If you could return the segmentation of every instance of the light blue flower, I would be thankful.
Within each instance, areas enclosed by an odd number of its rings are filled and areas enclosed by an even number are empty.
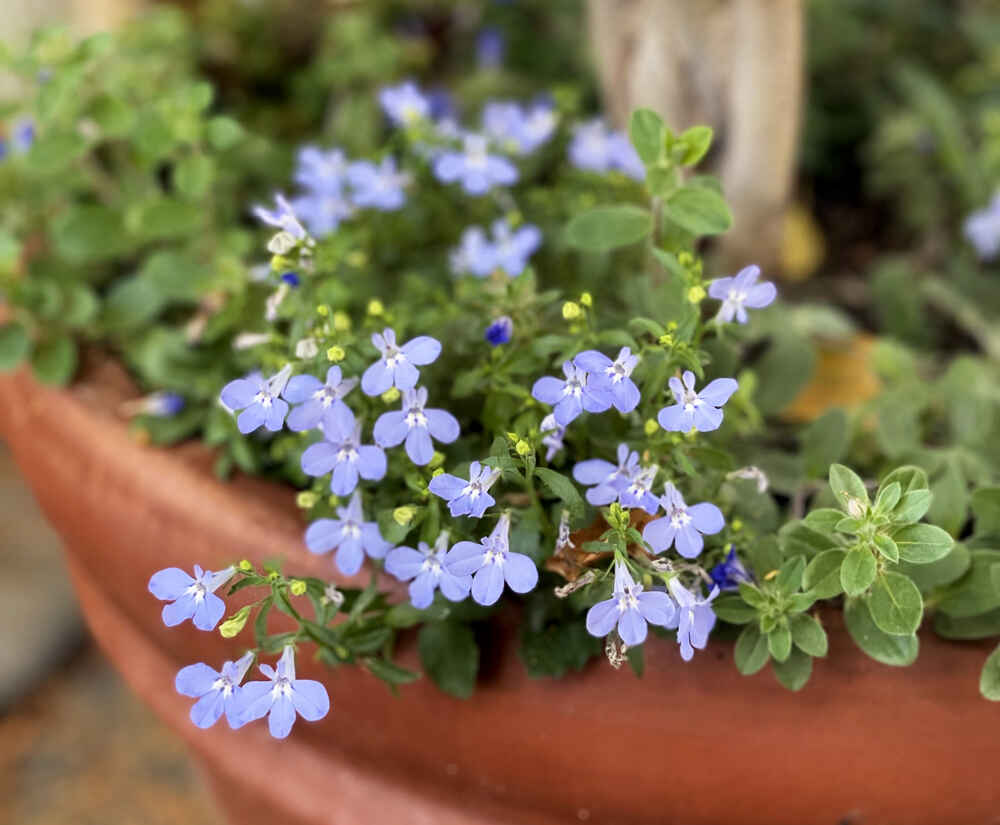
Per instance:
[[[618,466],[602,459],[590,459],[577,463],[573,469],[573,477],[578,483],[589,487],[585,495],[588,502],[595,506],[605,506],[616,500],[639,470],[639,456],[637,452],[631,451],[627,444],[623,443],[617,447]]]
[[[433,171],[437,178],[444,183],[452,183],[459,182],[469,195],[483,195],[495,186],[503,186],[515,183],[519,177],[516,167],[506,158],[488,153],[488,140],[482,135],[469,134],[464,137],[462,152],[446,151],[440,153],[433,162]]]
[[[635,582],[626,566],[616,562],[614,590],[611,598],[593,605],[587,613],[586,626],[589,633],[599,638],[605,637],[617,627],[618,633],[624,643],[630,647],[642,644],[647,636],[649,623],[665,627],[675,620],[677,608],[668,595],[660,591],[645,591],[642,585]]]
[[[628,509],[641,508],[651,515],[655,515],[659,508],[659,500],[652,492],[652,487],[659,469],[657,465],[650,466],[641,468],[633,474],[627,485],[619,492],[619,502],[623,508]]]
[[[538,572],[534,561],[527,555],[511,551],[509,547],[510,516],[503,514],[492,532],[478,543],[466,541],[457,543],[445,556],[445,569],[457,577],[473,575],[471,591],[473,600],[481,605],[488,606],[496,603],[502,594],[505,582],[515,593],[527,593],[535,587],[538,581]]]
[[[548,376],[538,379],[533,386],[532,395],[536,400],[552,405],[555,421],[561,426],[566,427],[585,410],[594,413],[606,411],[612,404],[611,394],[605,389],[591,385],[587,372],[577,367],[570,360],[563,363],[564,379]]]
[[[387,117],[396,125],[409,126],[430,117],[431,105],[428,98],[413,81],[408,80],[396,86],[383,87],[378,94],[379,103]]]
[[[571,164],[579,169],[600,173],[616,170],[639,181],[645,179],[645,169],[633,147],[624,133],[610,130],[602,120],[598,119],[576,125],[568,151]]]
[[[237,425],[240,432],[246,435],[262,426],[273,432],[281,429],[288,410],[288,403],[280,397],[292,369],[286,365],[281,371],[266,379],[257,371],[243,378],[229,382],[221,391],[220,396],[222,403],[232,411],[242,410],[237,419]]]
[[[428,391],[422,387],[403,391],[401,411],[392,411],[381,414],[374,427],[374,437],[377,444],[384,448],[394,447],[404,442],[407,454],[414,464],[422,466],[430,462],[434,452],[431,438],[443,443],[451,443],[459,437],[460,429],[457,419],[445,410],[437,409],[425,409]]]
[[[518,276],[527,268],[528,260],[541,244],[542,234],[536,226],[527,223],[514,230],[506,219],[499,219],[492,224],[494,266],[513,278]]]
[[[470,464],[469,472],[470,476],[467,481],[451,474],[443,473],[432,478],[429,484],[430,492],[448,501],[451,515],[455,517],[467,515],[473,518],[481,518],[487,509],[496,503],[494,498],[487,492],[501,475],[500,470],[482,466],[477,460]]]
[[[441,342],[429,336],[419,336],[398,347],[394,329],[385,328],[382,333],[374,333],[371,338],[373,346],[379,351],[381,357],[366,369],[361,381],[362,390],[366,395],[373,396],[380,395],[394,386],[400,390],[412,389],[419,379],[419,372],[414,365],[423,366],[434,362],[440,354]]]
[[[298,219],[292,207],[283,194],[278,193],[274,196],[277,208],[273,210],[269,210],[259,204],[253,207],[253,214],[264,223],[287,233],[295,239],[301,241],[307,237],[306,231]]]
[[[640,391],[630,377],[639,361],[639,357],[632,354],[629,347],[623,347],[614,361],[598,351],[590,350],[579,353],[574,359],[574,364],[590,374],[589,380],[594,387],[608,392],[616,409],[624,415],[635,409],[640,400]]]
[[[364,208],[373,208],[383,211],[395,211],[405,204],[406,198],[404,190],[411,180],[409,173],[397,171],[395,159],[391,157],[385,157],[379,165],[366,161],[360,161],[350,164],[347,171],[347,179],[352,189],[352,201],[356,206]]]
[[[324,440],[308,447],[302,454],[301,465],[303,472],[310,476],[323,476],[332,471],[330,489],[335,495],[344,496],[354,491],[360,477],[370,481],[379,481],[386,475],[387,463],[385,453],[380,447],[360,444],[361,428],[350,409],[342,403],[330,409],[323,419]]]
[[[963,223],[963,232],[967,240],[974,246],[980,259],[986,261],[996,258],[1000,252],[1000,191],[986,207],[970,214]]]
[[[354,215],[354,206],[341,192],[313,192],[295,198],[292,203],[295,212],[308,227],[310,232],[318,239],[335,232],[341,222]]]
[[[723,412],[721,408],[738,388],[737,380],[729,378],[714,379],[699,392],[695,392],[695,375],[689,370],[682,374],[683,382],[675,376],[671,377],[668,382],[676,404],[662,408],[658,414],[658,421],[663,429],[674,432],[687,432],[693,429],[703,432],[714,431],[722,424]]]
[[[242,722],[247,723],[268,715],[269,731],[274,738],[283,739],[289,735],[298,714],[308,721],[317,721],[326,716],[330,708],[329,696],[323,684],[317,681],[296,678],[293,646],[287,645],[275,669],[263,663],[258,668],[268,681],[249,682],[241,689],[239,702]]]
[[[200,630],[209,631],[213,630],[225,612],[225,604],[221,598],[215,595],[215,591],[229,581],[235,572],[234,566],[215,572],[204,570],[195,564],[193,577],[177,567],[166,568],[155,573],[149,580],[148,589],[158,600],[170,602],[162,609],[162,620],[166,626],[173,627],[188,619]]]
[[[411,603],[419,609],[425,609],[433,603],[434,593],[438,588],[448,601],[459,602],[468,597],[472,583],[472,575],[456,576],[445,568],[445,560],[449,535],[447,531],[443,531],[436,540],[433,548],[420,541],[417,550],[406,546],[397,547],[386,553],[385,570],[401,581],[410,581],[409,590]]]
[[[287,418],[287,424],[290,430],[298,432],[316,428],[331,410],[338,407],[347,407],[341,399],[348,395],[358,383],[358,378],[343,378],[340,366],[333,365],[327,370],[325,383],[311,375],[303,374],[292,377],[287,383],[281,395],[289,402],[298,405],[292,409]]]
[[[476,38],[476,56],[478,65],[482,68],[494,69],[502,65],[506,49],[506,43],[502,32],[495,27],[488,26],[481,29]]]
[[[704,546],[703,535],[711,535],[720,532],[725,524],[724,517],[717,506],[709,502],[704,502],[688,506],[679,492],[672,483],[666,482],[664,492],[659,502],[667,515],[649,522],[643,528],[643,538],[656,553],[661,553],[674,546],[680,555],[688,559],[696,558],[701,552]]]
[[[696,595],[685,588],[677,578],[672,578],[668,585],[670,592],[677,605],[677,612],[667,627],[676,630],[682,658],[687,662],[693,657],[694,649],[704,649],[710,633],[714,626],[716,619],[711,603],[719,593],[719,587],[714,587],[707,598],[702,598],[699,591]]]
[[[535,103],[530,109],[524,109],[517,103],[505,101],[497,101],[486,104],[483,111],[483,131],[501,146],[522,155],[530,154],[550,139],[559,121],[551,104],[544,102]]]
[[[176,674],[175,689],[181,695],[199,700],[192,705],[189,713],[191,721],[199,728],[206,729],[214,725],[224,713],[232,729],[240,728],[245,721],[239,717],[242,710],[240,685],[254,658],[254,654],[250,651],[236,661],[226,661],[218,672],[206,664],[198,663],[184,667]]]
[[[337,548],[335,560],[338,568],[346,575],[354,575],[359,571],[366,555],[375,559],[383,558],[392,545],[381,536],[377,523],[364,521],[360,492],[356,490],[346,508],[337,508],[338,519],[322,518],[312,522],[306,530],[305,543],[311,553],[322,554]]]
[[[298,151],[296,169],[294,175],[295,181],[313,193],[322,194],[340,194],[348,166],[348,162],[343,151],[337,148],[325,151],[313,146],[303,146]]]
[[[709,286],[708,295],[723,302],[716,317],[719,322],[730,322],[735,319],[742,324],[747,323],[748,318],[745,307],[749,307],[754,309],[766,307],[775,300],[777,293],[775,285],[770,282],[756,283],[760,273],[760,267],[754,265],[743,268],[736,276],[714,280]]]
[[[485,230],[481,227],[473,226],[465,229],[462,234],[459,247],[452,251],[450,258],[450,264],[452,272],[457,275],[470,274],[480,278],[484,278],[490,275],[496,267],[496,254],[493,244],[488,240]]]

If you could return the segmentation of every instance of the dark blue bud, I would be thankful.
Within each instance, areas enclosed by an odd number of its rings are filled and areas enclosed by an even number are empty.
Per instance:
[[[513,331],[513,323],[510,317],[503,316],[493,321],[487,328],[484,337],[486,341],[495,347],[510,342]]]
[[[299,286],[301,282],[298,274],[292,270],[284,273],[280,276],[280,280],[294,288]]]

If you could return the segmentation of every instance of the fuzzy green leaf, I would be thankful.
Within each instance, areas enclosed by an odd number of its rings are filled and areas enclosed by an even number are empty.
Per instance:
[[[923,614],[923,601],[919,589],[909,578],[902,574],[893,572],[888,572],[879,576],[872,588],[869,600],[869,607],[872,618],[878,627],[887,634],[908,636],[915,633],[920,624]]]

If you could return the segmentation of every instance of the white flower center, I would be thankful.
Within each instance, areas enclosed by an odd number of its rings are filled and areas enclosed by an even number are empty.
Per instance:
[[[344,522],[342,529],[344,536],[355,539],[359,538],[361,534],[361,525],[355,522],[349,520]]]
[[[727,300],[731,303],[739,305],[743,304],[746,300],[748,296],[747,292],[734,287],[729,290]]]
[[[672,507],[669,516],[671,526],[676,529],[685,526],[691,522],[691,517],[687,512],[686,508],[682,508]]]
[[[406,355],[397,347],[393,346],[388,346],[385,351],[384,356],[385,363],[388,368],[393,369],[398,365],[406,361]]]
[[[196,602],[203,602],[206,596],[207,591],[204,585],[200,582],[195,582],[186,589],[186,594],[193,595]]]
[[[259,391],[254,397],[253,401],[269,410],[273,402],[273,396],[264,391]]]
[[[637,593],[634,591],[632,586],[626,586],[624,590],[618,595],[618,601],[617,606],[619,613],[623,613],[629,610],[634,610],[638,609]]]
[[[292,694],[292,686],[290,681],[285,677],[279,677],[275,682],[271,692],[274,700],[283,696],[290,699]]]
[[[427,428],[427,419],[422,407],[415,406],[408,409],[405,419],[408,428],[421,427]]]
[[[346,461],[353,463],[358,460],[358,451],[354,445],[349,443],[341,446],[337,453],[337,462],[340,463]]]

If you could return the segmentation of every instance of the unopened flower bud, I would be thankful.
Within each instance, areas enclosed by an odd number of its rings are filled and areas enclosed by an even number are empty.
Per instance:
[[[582,311],[579,305],[576,302],[568,301],[563,304],[562,311],[563,318],[566,320],[575,320],[581,317]]]
[[[343,332],[350,331],[352,324],[350,317],[347,313],[339,310],[333,313],[333,326],[336,331]]]
[[[401,526],[406,526],[410,524],[416,514],[416,508],[412,506],[401,506],[403,507],[398,507],[393,510],[393,518],[396,523]]]
[[[390,404],[394,403],[400,399],[400,392],[398,388],[392,387],[380,395],[381,398],[385,403]]]
[[[527,441],[519,440],[515,446],[515,449],[518,455],[525,457],[533,453],[534,451],[531,445]]]
[[[706,291],[701,285],[690,287],[687,293],[687,298],[690,303],[697,304],[701,302],[706,296]]]
[[[376,299],[372,299],[369,303],[367,309],[367,314],[374,316],[381,316],[384,312],[384,306],[380,300]]]
[[[339,344],[329,347],[326,354],[329,361],[336,363],[342,361],[346,356],[345,350]]]
[[[291,582],[289,588],[292,594],[296,596],[300,596],[305,594],[307,589],[307,584],[304,580],[296,579]]]
[[[296,503],[299,508],[304,509],[310,509],[316,505],[318,501],[318,496],[315,492],[309,491],[300,491],[296,497]]]
[[[591,307],[593,303],[592,295],[588,291],[581,294],[579,299],[579,303],[585,307]]]

